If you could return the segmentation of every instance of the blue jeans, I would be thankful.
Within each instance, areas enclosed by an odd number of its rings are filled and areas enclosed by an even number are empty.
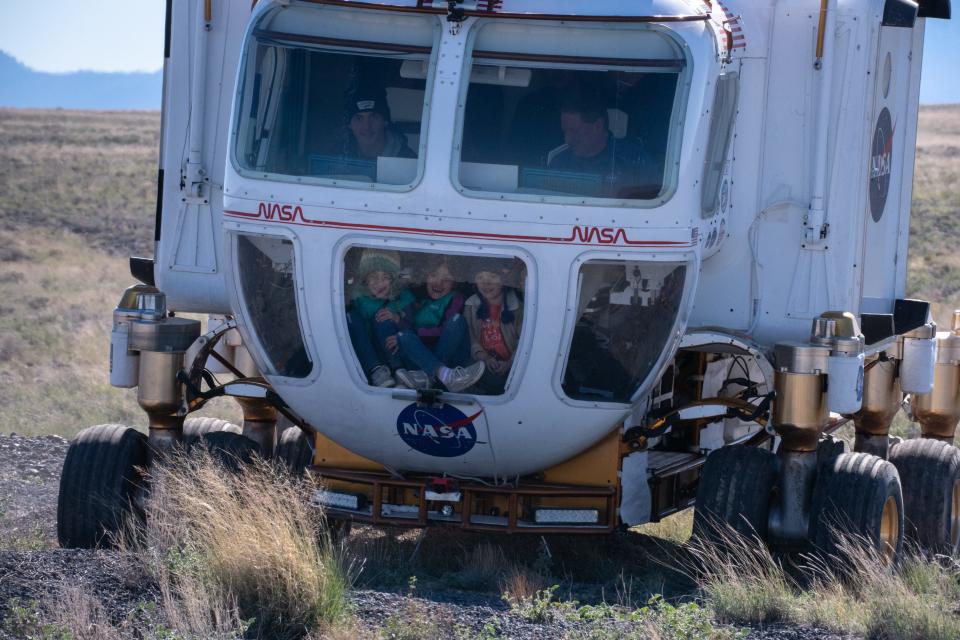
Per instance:
[[[400,351],[404,360],[409,361],[412,367],[425,371],[429,375],[433,377],[441,366],[455,367],[466,364],[469,359],[469,351],[468,328],[465,318],[461,315],[457,315],[443,325],[442,333],[436,343],[432,348],[426,346],[415,331],[402,331],[399,336]]]
[[[385,365],[394,370],[403,366],[399,353],[392,353],[385,347],[385,342],[388,337],[397,334],[400,328],[394,321],[378,322],[374,320],[366,320],[355,310],[348,313],[348,327],[351,340],[357,357],[364,371],[369,374],[375,367]]]

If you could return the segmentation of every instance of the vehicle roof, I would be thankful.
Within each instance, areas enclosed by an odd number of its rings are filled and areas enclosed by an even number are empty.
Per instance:
[[[534,17],[583,18],[598,17],[651,18],[659,20],[702,20],[711,10],[710,4],[702,0],[487,0],[464,0],[459,6],[467,16],[499,14],[512,17]],[[448,0],[306,0],[313,3],[345,6],[374,7],[404,11],[419,11],[435,13],[448,13]]]

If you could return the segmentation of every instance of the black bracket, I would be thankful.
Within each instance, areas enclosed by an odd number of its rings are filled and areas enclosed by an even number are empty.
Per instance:
[[[417,391],[417,404],[421,406],[434,407],[442,406],[443,402],[441,398],[443,392],[439,389],[422,389]]]
[[[464,21],[466,17],[465,14],[465,10],[459,5],[462,5],[464,0],[447,0],[448,8],[447,21],[458,25]]]

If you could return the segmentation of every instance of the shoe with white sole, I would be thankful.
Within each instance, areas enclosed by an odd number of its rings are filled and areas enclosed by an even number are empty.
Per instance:
[[[394,387],[396,383],[388,367],[384,365],[379,365],[372,370],[370,376],[370,381],[373,386],[387,388]]]
[[[441,368],[438,376],[441,383],[451,392],[458,392],[468,388],[475,384],[482,376],[485,370],[485,362],[479,361],[466,367]]]
[[[424,371],[418,370],[397,369],[394,374],[397,384],[411,389],[422,390],[430,388],[430,377]]]

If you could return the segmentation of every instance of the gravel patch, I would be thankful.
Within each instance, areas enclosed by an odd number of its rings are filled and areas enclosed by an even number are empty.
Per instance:
[[[12,603],[17,602],[22,606],[35,601],[42,606],[48,606],[59,601],[63,588],[78,588],[97,597],[110,619],[116,622],[124,620],[140,603],[154,601],[159,596],[151,580],[136,564],[125,561],[119,554],[103,551],[68,549],[51,549],[36,551],[14,551],[0,550],[0,620],[4,617]]]
[[[14,434],[9,436],[0,435],[0,548],[36,549],[56,546],[56,508],[60,474],[68,445],[67,440],[58,436],[20,437]]]

